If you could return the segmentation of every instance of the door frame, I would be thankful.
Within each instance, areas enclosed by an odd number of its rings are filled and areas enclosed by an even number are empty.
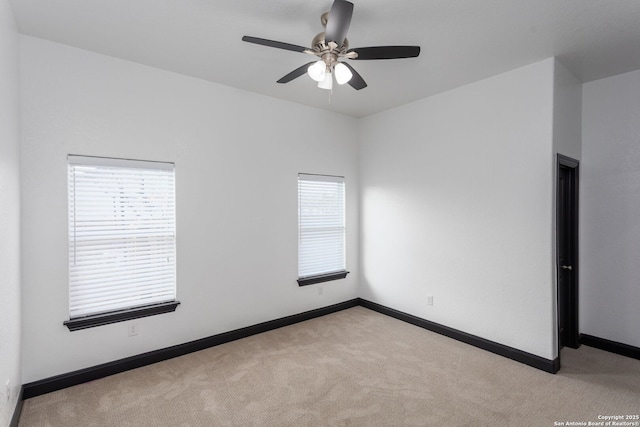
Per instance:
[[[558,339],[558,361],[560,357],[561,348],[560,335],[560,318],[561,310],[568,310],[568,324],[565,325],[567,340],[563,345],[572,348],[580,347],[579,326],[579,317],[578,313],[579,307],[578,293],[579,275],[579,179],[579,161],[557,153],[556,180],[556,257],[555,261],[556,267],[556,294],[557,302],[556,323]],[[568,168],[571,179],[569,199],[570,208],[568,213],[570,222],[569,237],[572,248],[572,258],[571,262],[572,270],[571,278],[568,282],[568,297],[564,307],[560,307],[560,274],[558,228],[563,223],[560,219],[560,172],[561,168]]]

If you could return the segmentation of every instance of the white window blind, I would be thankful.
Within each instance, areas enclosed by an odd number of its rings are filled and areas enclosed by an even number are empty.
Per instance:
[[[176,296],[175,227],[175,190],[174,165],[169,163],[150,162],[77,156],[68,156],[69,277],[69,310],[71,319],[88,315],[103,313],[175,300]]]
[[[298,179],[298,192],[299,248],[298,277],[302,278],[331,273],[345,271],[345,185],[344,178],[332,176],[299,174]]]

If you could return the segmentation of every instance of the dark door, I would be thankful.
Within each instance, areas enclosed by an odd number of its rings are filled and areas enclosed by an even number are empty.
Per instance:
[[[558,323],[559,349],[565,346],[573,348],[579,348],[578,313],[578,165],[577,161],[558,154],[557,185],[557,249]]]

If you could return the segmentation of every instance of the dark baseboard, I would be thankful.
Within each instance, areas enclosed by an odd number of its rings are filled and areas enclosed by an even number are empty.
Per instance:
[[[585,345],[621,355],[640,360],[640,348],[625,344],[589,335],[585,334],[581,334],[580,339],[580,343]]]
[[[101,378],[194,352],[261,333],[354,307],[359,305],[359,299],[354,299],[333,305],[293,315],[201,339],[163,349],[153,351],[84,369],[25,384],[23,388],[23,398],[26,399]]]
[[[508,358],[513,360],[550,373],[556,373],[559,368],[559,359],[551,360],[504,345],[448,327],[369,301],[363,299],[359,299],[359,304],[364,307],[431,331],[465,343]]]
[[[137,355],[33,382],[23,385],[20,398],[10,427],[16,426],[21,412],[23,399],[27,399],[51,392],[159,362],[229,342],[351,308],[359,305],[372,310],[491,352],[547,372],[556,373],[559,368],[559,359],[550,360],[448,327],[375,303],[360,298],[277,319],[182,344]],[[637,358],[638,349],[635,349]]]
[[[23,404],[23,400],[24,386],[21,386],[18,398],[11,421],[10,422],[9,427],[18,427],[19,421],[22,411]]]

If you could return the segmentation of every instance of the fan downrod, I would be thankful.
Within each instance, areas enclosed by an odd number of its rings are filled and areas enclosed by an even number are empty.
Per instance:
[[[339,62],[338,59],[344,57],[351,59],[357,59],[357,53],[353,52],[348,52],[349,43],[346,37],[344,40],[342,46],[338,46],[335,42],[326,43],[326,39],[325,32],[319,32],[313,39],[311,43],[311,49],[305,51],[305,53],[312,54],[318,57],[325,62],[327,69],[331,69]],[[321,15],[321,23],[325,29],[328,21],[329,12],[326,12]]]

